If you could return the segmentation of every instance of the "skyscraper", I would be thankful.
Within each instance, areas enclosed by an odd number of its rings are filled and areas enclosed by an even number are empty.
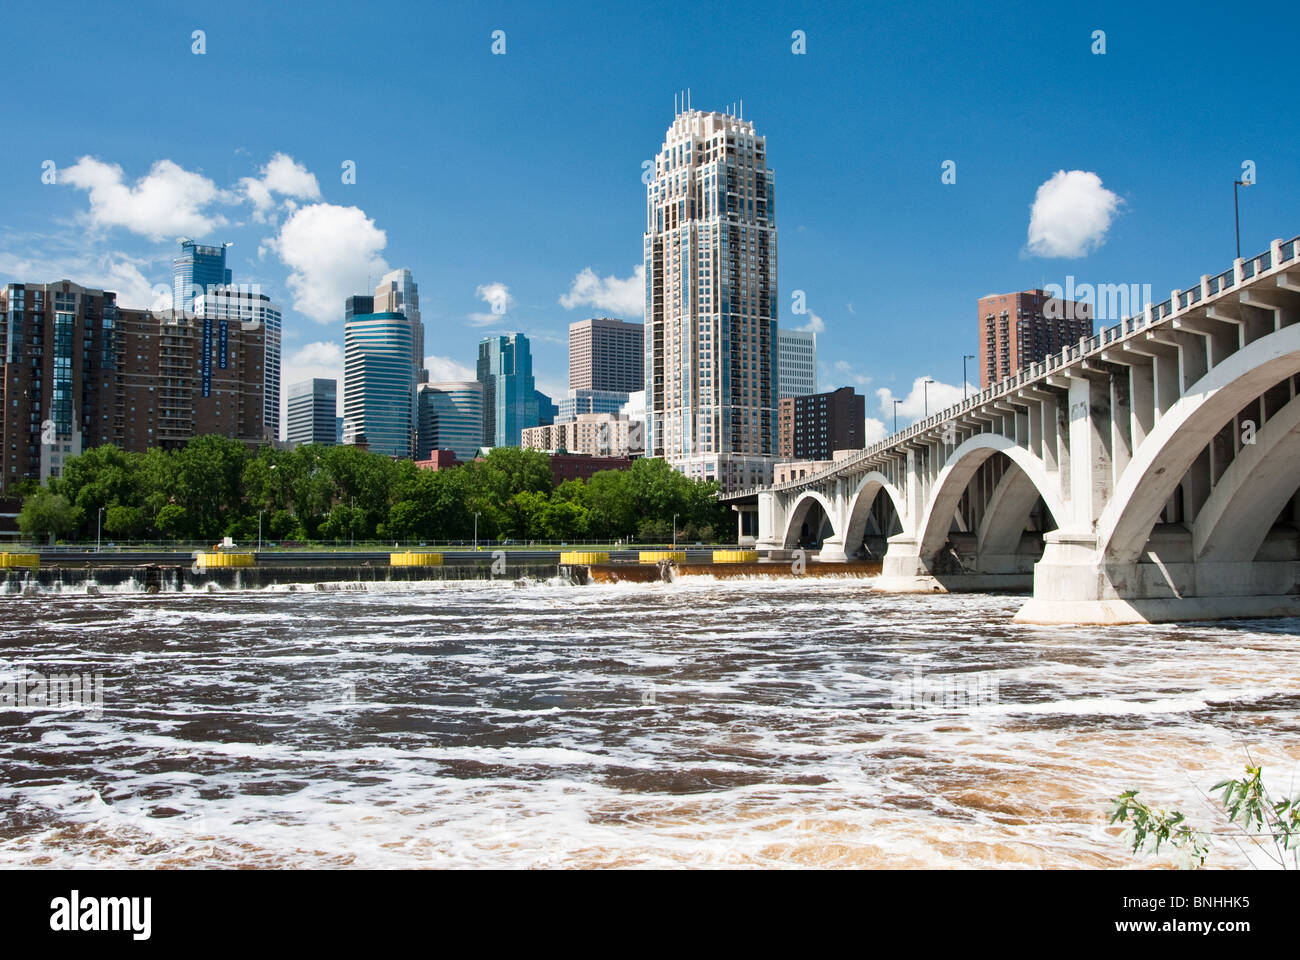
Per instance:
[[[1005,378],[1093,333],[1091,305],[1083,302],[1055,300],[1044,290],[1030,290],[1002,295],[991,295],[978,300],[980,372],[981,389]]]
[[[356,444],[362,436],[370,451],[408,458],[414,450],[416,421],[414,407],[416,386],[412,355],[411,326],[404,314],[392,312],[354,313],[345,326],[344,443]]]
[[[213,286],[194,298],[192,306],[187,305],[203,322],[203,329],[216,348],[218,368],[224,369],[228,362],[226,347],[229,324],[238,320],[247,330],[259,326],[264,330],[263,395],[263,427],[269,440],[280,440],[281,402],[281,353],[282,323],[281,310],[268,296],[241,286]]]
[[[779,399],[809,395],[817,393],[816,335],[814,331],[782,328],[778,330],[779,352]]]
[[[576,321],[569,326],[569,390],[590,390],[617,391],[626,394],[644,389],[644,324],[602,317]]]
[[[538,409],[529,340],[521,332],[510,335],[486,338],[480,342],[477,366],[477,380],[483,384],[484,413],[482,442],[484,446],[520,446],[522,429],[538,425]]]
[[[424,366],[424,327],[420,317],[418,286],[414,281],[410,269],[403,268],[386,273],[374,292],[372,312],[391,312],[404,313],[412,327],[412,361],[416,369],[416,383],[428,382],[428,373]]]
[[[774,173],[767,168],[765,139],[755,134],[753,124],[733,115],[687,109],[677,115],[655,160],[655,179],[647,187],[647,228],[643,238],[646,288],[645,359],[647,455],[662,457],[687,476],[717,480],[724,490],[770,481],[776,448],[777,362],[777,240],[774,213]]]
[[[483,385],[477,380],[467,381],[450,381],[421,384],[418,391],[420,425],[417,459],[428,459],[434,450],[451,449],[459,461],[470,461],[483,443]]]
[[[173,310],[192,311],[195,297],[211,288],[232,283],[232,272],[226,268],[226,253],[230,243],[219,246],[201,245],[188,238],[181,238],[179,242],[183,252],[173,260]]]
[[[332,445],[336,442],[337,381],[333,379],[315,378],[289,385],[287,392],[287,440],[294,443]]]

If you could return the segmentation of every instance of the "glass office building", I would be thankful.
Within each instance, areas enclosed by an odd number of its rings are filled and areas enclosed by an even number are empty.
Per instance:
[[[411,457],[415,444],[415,370],[411,362],[412,348],[411,326],[403,313],[385,312],[372,314],[355,313],[345,326],[344,442],[350,444],[365,443],[370,451],[401,457]]]
[[[193,312],[195,297],[215,287],[230,285],[232,281],[232,272],[226,266],[226,255],[229,244],[219,246],[201,245],[190,239],[184,238],[179,241],[183,252],[173,260],[173,309]]]
[[[476,378],[483,386],[484,416],[482,442],[484,446],[520,446],[522,429],[538,426],[538,406],[529,341],[525,335],[518,333],[508,336],[485,338],[480,342]]]

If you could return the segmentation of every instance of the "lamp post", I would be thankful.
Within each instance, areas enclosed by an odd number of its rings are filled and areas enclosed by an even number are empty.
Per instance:
[[[1238,187],[1248,187],[1254,184],[1254,180],[1234,180],[1234,221],[1236,236],[1236,255],[1237,259],[1241,259],[1239,219]]]
[[[476,553],[478,551],[477,538],[477,525],[480,514],[479,512],[475,512],[474,517],[474,544],[473,548]]]
[[[894,433],[898,433],[898,407],[903,401],[894,398],[893,404]]]
[[[928,378],[924,380],[923,391],[925,415],[928,419],[928,385],[937,381]]]
[[[261,552],[262,548],[262,517],[265,511],[263,510],[259,510],[258,515],[258,552]]]
[[[679,514],[674,514],[673,519],[673,531],[672,546],[675,551],[676,539],[677,534],[676,529],[676,525]]]
[[[101,547],[102,519],[106,508],[102,506],[98,509],[97,522],[97,534],[96,553],[100,552]]]
[[[963,399],[967,399],[967,361],[971,359],[976,359],[975,355],[963,355]]]

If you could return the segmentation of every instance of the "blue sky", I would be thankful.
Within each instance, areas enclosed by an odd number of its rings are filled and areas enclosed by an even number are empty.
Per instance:
[[[960,394],[962,354],[977,352],[975,301],[984,294],[1064,282],[1150,284],[1155,300],[1229,266],[1234,252],[1232,182],[1251,160],[1259,183],[1242,194],[1242,249],[1248,255],[1300,232],[1300,123],[1287,95],[1295,37],[1263,9],[1121,4],[910,5],[870,12],[858,3],[576,4],[480,3],[258,5],[232,2],[192,9],[172,4],[10,6],[6,63],[7,144],[0,156],[0,282],[68,279],[118,289],[124,304],[147,307],[150,286],[168,283],[176,235],[230,242],[235,280],[257,284],[286,308],[285,377],[341,375],[342,293],[363,292],[383,268],[410,267],[417,278],[435,378],[472,367],[481,336],[518,329],[533,337],[538,385],[554,393],[567,385],[567,323],[592,314],[635,316],[646,202],[640,173],[671,123],[674,93],[690,87],[695,108],[722,109],[743,99],[776,172],[782,324],[820,324],[821,389],[849,384],[868,394],[868,416],[885,420],[891,397],[908,398],[903,414],[920,415],[916,380],[932,376],[931,400]],[[1039,237],[1030,245],[1031,208],[1045,183]],[[810,314],[790,314],[793,291],[803,290]],[[491,53],[493,30],[505,30],[505,55]],[[356,183],[341,183],[343,161],[356,163]],[[40,180],[45,160],[58,169],[54,185]],[[204,30],[205,53],[193,54],[193,30]],[[794,30],[806,36],[806,54],[792,53]],[[946,160],[955,163],[956,183],[940,182]],[[1095,30],[1105,31],[1105,54],[1093,54]]]

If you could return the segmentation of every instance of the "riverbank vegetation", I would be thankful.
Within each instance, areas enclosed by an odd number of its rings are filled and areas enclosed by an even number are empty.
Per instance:
[[[466,540],[474,536],[487,541],[635,540],[644,543],[667,542],[675,529],[682,542],[731,542],[736,537],[734,513],[716,500],[716,484],[687,479],[659,459],[637,459],[629,470],[599,472],[586,481],[553,482],[549,456],[537,451],[497,447],[481,460],[436,472],[351,446],[304,445],[291,450],[258,448],[210,434],[173,451],[154,448],[139,454],[101,445],[67,461],[61,476],[27,492],[19,518],[21,532],[32,539],[94,540],[101,520],[104,539],[135,540],[215,541],[226,536],[247,543],[261,534],[268,539],[306,543],[375,540]]]

